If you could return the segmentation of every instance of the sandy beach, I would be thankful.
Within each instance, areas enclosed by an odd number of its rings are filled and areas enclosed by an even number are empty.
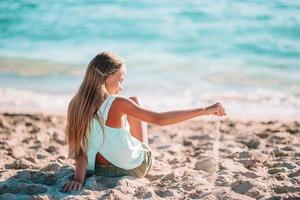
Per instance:
[[[300,1],[176,1],[81,1],[77,3],[65,0],[55,1],[1,0],[0,7],[0,200],[110,199],[166,199],[245,200],[249,199],[270,200],[300,200]],[[219,118],[215,116],[203,116],[174,125],[162,126],[148,125],[149,145],[154,159],[152,167],[148,174],[142,178],[129,176],[109,178],[87,174],[82,189],[68,193],[63,191],[63,185],[73,179],[76,160],[68,158],[68,147],[65,140],[66,116],[68,112],[78,114],[87,113],[103,103],[104,94],[115,95],[126,98],[134,96],[139,97],[140,106],[150,111],[161,112],[189,110],[209,107],[219,102],[225,110],[226,116]],[[154,116],[120,104],[122,108],[115,106],[116,117],[123,113],[142,119],[154,120]],[[176,120],[194,113],[189,111],[180,116],[172,112],[162,114],[163,122]],[[84,122],[75,115],[71,128],[79,135],[83,127],[76,128],[77,122]],[[106,103],[104,110],[109,110]]]
[[[300,122],[295,120],[275,120],[263,121],[222,119],[218,124],[217,120],[205,120],[200,118],[174,125],[160,127],[149,125],[150,146],[154,156],[154,164],[149,174],[144,178],[138,178],[127,176],[119,178],[109,178],[98,176],[87,177],[84,185],[81,190],[68,193],[62,192],[62,185],[74,175],[74,160],[67,159],[67,148],[64,138],[65,117],[61,116],[42,114],[28,114],[0,113],[0,120],[0,195],[0,199],[245,199],[300,199]]]

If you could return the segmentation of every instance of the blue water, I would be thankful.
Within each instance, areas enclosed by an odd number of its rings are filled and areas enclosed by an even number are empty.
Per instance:
[[[73,94],[80,83],[86,66],[96,53],[105,50],[114,51],[126,59],[128,75],[125,82],[126,94],[170,96],[176,97],[183,96],[191,99],[190,102],[197,102],[194,95],[218,95],[224,98],[229,94],[236,93],[247,100],[258,93],[268,94],[268,98],[289,99],[287,104],[291,105],[300,95],[300,1],[236,1],[232,0],[222,1],[105,1],[26,1],[22,0],[16,1],[1,0],[0,6],[0,88],[10,88],[55,94]],[[37,60],[39,64],[29,65]],[[63,70],[59,70],[63,65],[67,66]],[[55,67],[56,62],[59,67]]]

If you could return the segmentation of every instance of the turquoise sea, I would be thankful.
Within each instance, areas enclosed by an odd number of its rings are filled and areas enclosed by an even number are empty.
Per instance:
[[[136,1],[72,1],[68,0],[54,1],[18,1],[0,0],[0,110],[36,110],[64,112],[69,101],[81,83],[87,63],[99,52],[106,50],[116,52],[127,61],[127,77],[124,83],[124,90],[121,95],[128,96],[142,96],[146,107],[160,110],[187,108],[207,105],[219,100],[223,103],[229,115],[249,117],[300,117],[300,1],[252,1],[248,0],[200,1],[164,1]]]

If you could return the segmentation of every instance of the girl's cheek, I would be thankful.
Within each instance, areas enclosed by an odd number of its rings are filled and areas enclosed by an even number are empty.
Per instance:
[[[114,88],[116,89],[114,90],[119,90],[119,85],[117,83]]]

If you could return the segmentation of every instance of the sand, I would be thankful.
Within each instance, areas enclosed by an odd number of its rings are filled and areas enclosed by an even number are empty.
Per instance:
[[[161,127],[150,125],[149,130],[149,144],[154,156],[153,168],[145,178],[139,178],[128,176],[117,178],[109,178],[98,176],[87,177],[84,185],[81,190],[68,193],[62,191],[62,185],[74,175],[74,160],[67,158],[67,147],[64,140],[65,117],[45,114],[26,114],[0,113],[0,199],[246,199],[300,199],[300,122],[296,120],[279,120],[265,121],[222,119],[220,123],[219,142],[216,142],[217,122],[200,118],[173,125]]]

